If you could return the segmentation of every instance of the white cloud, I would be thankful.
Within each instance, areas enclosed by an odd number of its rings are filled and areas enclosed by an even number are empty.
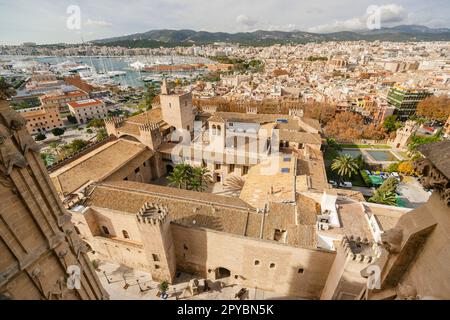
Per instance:
[[[309,28],[308,31],[313,32],[325,32],[348,31],[353,31],[358,30],[367,29],[367,23],[369,18],[373,13],[373,9],[376,9],[376,14],[378,14],[380,18],[381,27],[385,27],[395,23],[405,22],[408,17],[408,12],[402,6],[395,4],[388,4],[386,5],[374,6],[369,10],[364,15],[344,20],[336,20],[331,23],[324,24]]]
[[[380,13],[381,22],[384,23],[395,23],[404,21],[408,16],[408,14],[406,10],[402,6],[395,4],[390,4],[386,5],[378,6]]]
[[[98,27],[112,27],[113,25],[112,23],[102,20],[97,20],[87,19],[86,23],[85,21],[85,26]]]
[[[255,20],[247,16],[247,15],[242,14],[236,17],[236,22],[240,25],[246,27],[253,27],[257,24],[257,20]]]

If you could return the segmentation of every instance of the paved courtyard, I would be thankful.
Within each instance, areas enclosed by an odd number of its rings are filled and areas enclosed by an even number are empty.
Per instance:
[[[97,274],[103,286],[110,296],[110,300],[162,300],[157,295],[159,291],[158,287],[159,283],[153,281],[150,273],[134,269],[112,262],[100,261],[97,271]],[[167,300],[238,300],[234,297],[243,287],[236,285],[228,285],[224,282],[218,281],[209,281],[208,284],[211,290],[203,293],[203,279],[197,278],[185,273],[178,273],[174,284],[170,286],[168,292],[169,296]],[[298,299],[296,298],[288,297],[275,293],[253,288],[246,288],[249,292],[244,296],[246,300],[281,299]],[[192,296],[185,290],[188,286],[189,281],[194,278],[199,280],[200,285],[198,294]],[[95,260],[95,255],[90,258]]]
[[[417,178],[413,177],[403,177],[402,182],[400,182],[397,188],[397,191],[400,197],[405,203],[406,207],[410,208],[414,208],[418,207],[423,204],[427,201],[430,195],[422,186],[419,182]]]

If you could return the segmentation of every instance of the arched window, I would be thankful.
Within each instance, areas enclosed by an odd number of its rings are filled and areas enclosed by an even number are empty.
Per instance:
[[[216,125],[212,125],[212,135],[216,135],[217,131],[216,133]]]
[[[128,232],[126,230],[122,230],[123,236],[125,239],[129,239],[130,238]]]
[[[110,233],[107,227],[106,226],[102,226],[103,233],[109,235]]]
[[[217,127],[217,135],[221,135],[221,127],[219,124]]]

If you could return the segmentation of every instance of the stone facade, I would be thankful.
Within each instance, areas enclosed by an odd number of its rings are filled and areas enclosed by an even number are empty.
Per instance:
[[[450,142],[446,141],[422,146],[418,149],[426,157],[416,162],[416,169],[422,176],[420,180],[424,187],[434,189],[433,193],[427,203],[403,216],[394,228],[385,233],[382,237],[383,243],[380,249],[379,257],[372,267],[380,269],[380,287],[370,290],[366,289],[361,292],[361,299],[450,299],[450,279],[449,275],[450,255],[449,247],[450,239],[448,231],[450,227],[450,216],[449,195],[450,179],[449,168]],[[367,277],[371,274],[363,269],[362,276]]]
[[[107,296],[86,254],[87,249],[83,241],[78,237],[70,220],[70,214],[64,209],[37,151],[37,146],[26,130],[25,121],[20,115],[10,109],[7,104],[0,100],[0,196],[1,200],[0,209],[0,295],[10,299],[105,299]],[[81,272],[81,285],[79,289],[69,289],[66,284],[72,268],[79,268]]]

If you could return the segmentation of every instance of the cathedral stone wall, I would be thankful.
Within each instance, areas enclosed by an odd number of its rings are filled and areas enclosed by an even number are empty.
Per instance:
[[[26,129],[24,119],[0,100],[0,258],[0,295],[13,299],[102,299],[107,297],[86,254],[86,246],[76,233],[70,219],[70,215],[62,205],[38,153],[38,148]],[[81,285],[79,289],[71,289],[67,288],[68,266],[77,266],[81,272]]]

